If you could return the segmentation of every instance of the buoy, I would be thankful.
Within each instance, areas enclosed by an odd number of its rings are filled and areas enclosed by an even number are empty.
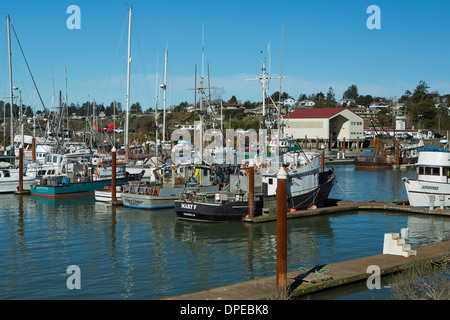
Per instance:
[[[295,212],[297,210],[294,208],[292,208],[288,211],[291,212]]]
[[[315,205],[313,205],[309,208],[312,209],[317,209],[317,206]]]

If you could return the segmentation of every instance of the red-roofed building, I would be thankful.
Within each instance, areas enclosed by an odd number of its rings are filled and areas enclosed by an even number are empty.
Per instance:
[[[336,141],[342,141],[345,136],[346,142],[356,141],[357,137],[363,140],[364,134],[364,121],[362,118],[346,108],[308,108],[306,109],[298,109],[290,113],[284,117],[288,125],[285,130],[286,134],[291,135],[297,139],[304,139],[306,135],[310,139],[314,139],[318,138],[322,140],[329,141],[330,135],[334,145]]]

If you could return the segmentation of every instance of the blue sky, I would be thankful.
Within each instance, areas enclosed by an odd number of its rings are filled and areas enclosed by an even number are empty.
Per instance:
[[[420,80],[425,80],[432,89],[442,94],[450,93],[449,67],[450,43],[446,38],[449,33],[448,15],[450,3],[443,1],[401,1],[327,0],[305,1],[295,0],[265,1],[244,0],[212,1],[195,0],[147,1],[142,0],[112,1],[59,0],[25,1],[2,1],[0,8],[0,98],[8,94],[9,87],[6,30],[6,17],[9,13],[47,109],[51,108],[54,91],[66,94],[64,67],[67,67],[69,103],[92,101],[107,103],[116,100],[126,105],[126,71],[128,6],[133,5],[131,102],[139,101],[145,109],[155,106],[156,84],[163,81],[164,49],[168,48],[168,105],[174,105],[184,101],[193,102],[194,74],[196,64],[199,76],[202,71],[202,28],[203,24],[205,76],[209,62],[210,80],[214,97],[228,100],[233,94],[241,101],[259,101],[262,94],[257,81],[245,81],[261,74],[261,50],[273,76],[280,75],[283,24],[282,89],[297,99],[301,93],[327,92],[332,86],[339,100],[350,85],[357,84],[360,94],[377,96],[394,97],[416,87]],[[12,40],[13,62],[13,83],[21,89],[25,104],[32,104],[33,86],[14,34]],[[81,30],[69,30],[65,24],[70,15],[65,10],[72,4],[81,7]],[[381,10],[381,30],[369,30],[365,22],[370,16],[366,11],[369,5],[378,5]],[[270,92],[279,90],[280,82],[275,78],[270,85]],[[37,102],[37,109],[42,109],[41,104]]]

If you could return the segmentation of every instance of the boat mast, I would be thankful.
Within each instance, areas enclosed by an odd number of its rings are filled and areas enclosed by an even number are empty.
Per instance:
[[[131,49],[131,22],[132,10],[132,6],[130,6],[128,10],[129,10],[129,18],[128,39],[128,47],[127,68],[127,86],[126,107],[126,112],[125,119],[126,117],[125,128],[125,139],[124,141],[125,147],[128,145],[129,141],[128,142],[129,120],[129,115],[130,93],[130,64],[132,59],[130,55]]]
[[[283,47],[283,38],[284,28],[284,24],[282,24],[282,28],[281,45],[281,49],[280,68],[280,82],[279,99],[278,122],[277,127],[280,128],[281,122],[281,104],[282,84],[282,67]],[[280,136],[281,134],[284,138],[284,125],[282,125],[281,128],[281,132],[279,132],[278,139],[280,142]],[[289,112],[286,112],[286,116],[288,113]]]
[[[162,141],[166,141],[166,131],[165,133],[166,125],[165,119],[166,107],[166,95],[167,77],[167,66],[168,52],[169,51],[165,50],[165,59],[164,78],[164,82],[161,86],[161,87],[164,91],[163,101],[164,105],[163,112],[163,137]]]
[[[14,128],[13,123],[14,119],[13,110],[14,110],[13,105],[13,93],[12,72],[12,59],[11,46],[10,25],[10,19],[9,15],[6,17],[7,21],[7,27],[8,49],[9,68],[10,88],[10,121],[11,143],[11,148],[13,153],[14,145]]]
[[[68,106],[69,108],[68,102],[68,98],[67,81],[67,66],[65,66],[65,83],[66,99],[65,103],[66,107],[66,113],[67,117],[66,122],[66,126],[68,138],[69,138],[69,116],[68,111],[69,113]]]
[[[155,128],[156,126],[155,133],[155,151],[157,157],[159,155],[158,150],[158,137],[159,133],[158,122],[158,53],[157,51],[156,64],[155,83],[155,111],[154,115],[155,119]]]
[[[32,162],[36,163],[36,121],[35,123],[36,117],[36,112],[35,108],[36,100],[36,88],[33,88],[33,128],[32,147]]]

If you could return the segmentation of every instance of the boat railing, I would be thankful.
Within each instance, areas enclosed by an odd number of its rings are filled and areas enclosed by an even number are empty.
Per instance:
[[[143,184],[135,183],[137,184],[133,184],[125,185],[123,187],[123,192],[126,193],[136,194],[147,195],[159,195],[161,188],[161,186],[147,184]]]
[[[218,191],[220,192],[198,192],[191,190],[192,191],[181,193],[180,195],[180,199],[189,201],[194,202],[198,202],[214,204],[218,204],[222,205],[226,203],[240,201],[247,201],[247,194],[244,192],[239,193]]]

